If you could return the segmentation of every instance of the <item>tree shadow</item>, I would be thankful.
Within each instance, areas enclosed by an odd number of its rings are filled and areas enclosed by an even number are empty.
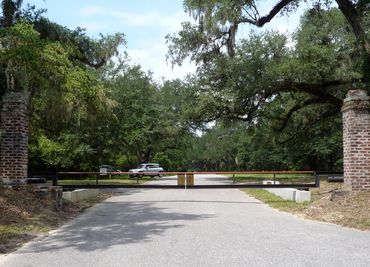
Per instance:
[[[30,246],[24,248],[18,253],[34,253],[58,250],[65,248],[71,248],[83,251],[87,251],[106,250],[113,246],[141,242],[151,242],[154,237],[160,235],[164,235],[169,229],[184,227],[187,221],[196,221],[208,219],[214,217],[214,215],[200,214],[190,214],[166,211],[166,208],[155,207],[153,202],[104,202],[89,210],[84,214],[74,220],[69,224],[59,229],[56,233],[36,241]]]

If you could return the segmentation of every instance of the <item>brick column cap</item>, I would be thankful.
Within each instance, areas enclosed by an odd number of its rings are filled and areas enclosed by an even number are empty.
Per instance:
[[[370,112],[370,96],[368,96],[367,91],[362,89],[355,89],[353,90],[349,90],[344,101],[342,109],[341,108],[342,112],[345,112],[352,109],[353,110],[369,110]]]

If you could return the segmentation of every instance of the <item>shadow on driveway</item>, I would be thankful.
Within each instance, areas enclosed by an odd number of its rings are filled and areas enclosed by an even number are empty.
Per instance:
[[[87,251],[106,250],[113,246],[141,242],[151,242],[153,236],[164,235],[166,231],[170,229],[183,227],[185,221],[196,221],[208,219],[214,217],[214,215],[177,213],[178,212],[166,212],[166,208],[155,207],[153,202],[148,202],[141,201],[137,202],[104,202],[91,209],[76,219],[70,224],[63,227],[55,233],[39,240],[31,246],[28,246],[17,253],[33,253],[58,250],[65,248],[71,248],[83,251]]]

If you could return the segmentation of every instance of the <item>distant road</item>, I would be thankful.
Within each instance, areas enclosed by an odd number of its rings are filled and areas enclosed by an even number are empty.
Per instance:
[[[335,225],[306,220],[272,209],[236,189],[123,189],[121,195],[113,197],[89,210],[68,224],[46,237],[29,243],[19,250],[0,260],[0,267],[44,266],[89,267],[104,266],[130,267],[135,266],[213,266],[370,266],[370,233],[341,227]],[[196,182],[201,183],[229,182],[221,176],[213,175],[196,176]],[[163,177],[153,183],[174,183],[176,179]]]

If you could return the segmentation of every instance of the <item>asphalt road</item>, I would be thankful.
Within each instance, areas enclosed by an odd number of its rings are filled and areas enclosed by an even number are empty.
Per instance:
[[[65,266],[69,267],[119,266],[230,266],[370,266],[370,233],[341,227],[335,225],[305,220],[270,208],[236,189],[186,189],[135,189],[121,190],[122,195],[113,197],[89,210],[68,224],[45,237],[36,240],[27,244],[17,251],[0,260],[0,266],[12,267],[35,266]],[[219,176],[196,177],[196,182],[208,183],[227,182]],[[157,183],[173,183],[174,179],[162,178]]]

